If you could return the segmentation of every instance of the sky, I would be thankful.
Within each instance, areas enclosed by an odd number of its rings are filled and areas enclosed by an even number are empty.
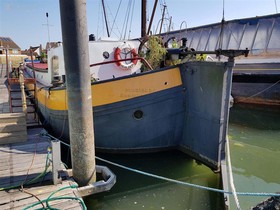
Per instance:
[[[280,11],[280,0],[159,0],[158,5],[151,30],[154,33],[159,31],[163,5],[167,6],[164,25],[162,32],[164,32],[168,29],[167,22],[172,22],[171,26],[173,30],[183,29],[220,22],[223,16],[223,7],[225,20],[229,20],[259,16],[274,14]],[[41,43],[44,48],[48,41],[63,41],[62,38],[60,16],[59,0],[0,0],[0,36],[5,37],[9,37],[17,43],[22,50],[27,49],[31,46],[39,46]],[[141,16],[141,0],[104,0],[106,7],[107,15],[111,36],[115,38],[136,38],[141,36]],[[87,18],[88,34],[95,34],[96,38],[107,36],[101,8],[101,0],[87,0]],[[147,0],[148,7],[147,17],[149,22],[151,16],[154,0]],[[130,17],[128,22],[125,21],[125,16],[128,12],[131,7]],[[45,16],[48,12],[48,18]]]

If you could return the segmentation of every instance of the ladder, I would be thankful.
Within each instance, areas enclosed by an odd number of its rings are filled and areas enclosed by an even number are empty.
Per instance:
[[[8,79],[7,77],[8,84],[8,88],[10,107],[10,113],[26,112],[25,113],[26,115],[27,127],[31,127],[38,126],[39,124],[39,119],[37,114],[36,93],[36,79],[34,78],[28,78],[26,77],[22,74],[23,81],[21,85],[20,77],[20,71],[23,71],[18,68],[13,68],[13,69],[12,73],[8,74]],[[22,84],[24,89],[22,91],[21,86]]]

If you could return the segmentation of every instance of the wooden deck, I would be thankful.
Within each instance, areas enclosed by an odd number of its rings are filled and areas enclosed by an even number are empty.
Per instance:
[[[47,199],[52,192],[64,187],[77,184],[75,182],[65,175],[63,177],[64,181],[56,186],[52,184],[52,180],[51,167],[48,167],[46,175],[36,179],[35,184],[28,184],[28,180],[32,180],[43,172],[45,168],[48,148],[51,144],[49,139],[44,137],[39,136],[40,128],[28,129],[28,138],[27,142],[14,144],[0,145],[0,196],[0,209],[23,209],[39,201],[34,195],[35,195],[41,200]],[[64,209],[82,209],[82,207],[77,200],[70,200],[65,199],[49,202],[53,208]],[[77,193],[75,188],[68,188],[57,193],[52,197],[65,196],[76,197]],[[13,189],[9,189],[10,186],[18,186]],[[41,204],[34,207],[38,208],[43,207]],[[21,185],[23,185],[23,190],[21,189]]]
[[[61,184],[53,185],[51,167],[47,167],[46,173],[42,173],[46,170],[46,162],[48,155],[48,149],[51,145],[50,139],[39,135],[42,129],[43,128],[37,128],[27,129],[27,135],[17,135],[15,140],[10,136],[19,130],[15,130],[14,126],[19,126],[18,121],[12,122],[5,120],[0,122],[0,205],[0,209],[23,209],[46,199],[54,192],[60,190],[51,197],[74,197],[75,199],[63,199],[51,201],[50,204],[52,208],[63,209],[82,209],[82,205],[76,199],[79,198],[78,194],[75,188],[70,188],[68,187],[77,184],[65,173],[59,173],[63,180]],[[6,68],[0,65],[0,116],[9,115],[9,100],[5,76]],[[46,207],[45,203],[34,206],[35,209]],[[33,180],[31,184],[29,180]],[[3,138],[7,138],[8,135],[8,140]],[[26,123],[22,123],[26,126]]]

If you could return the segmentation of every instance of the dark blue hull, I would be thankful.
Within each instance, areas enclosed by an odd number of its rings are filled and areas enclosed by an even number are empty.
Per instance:
[[[135,150],[157,150],[177,146],[182,136],[182,132],[185,109],[183,105],[184,103],[182,95],[182,86],[157,93],[125,101],[103,106],[93,108],[95,137],[95,145],[97,149],[108,150],[112,151],[113,150],[120,152],[135,152]],[[67,142],[69,138],[68,119],[66,111],[47,110],[44,116],[52,116],[47,119],[46,117],[46,125],[55,136],[62,136]],[[143,116],[137,118],[137,113],[143,113]],[[43,106],[40,110],[44,110]]]
[[[183,84],[177,86],[141,96],[109,104],[93,107],[95,142],[96,149],[111,152],[144,152],[164,150],[172,148],[177,148],[185,152],[215,169],[219,167],[221,155],[221,150],[224,146],[228,121],[229,99],[231,88],[232,70],[226,63],[204,62],[192,62],[180,66],[180,76]],[[69,142],[69,132],[67,111],[53,110],[39,103],[39,108],[45,127],[51,134],[64,141]]]

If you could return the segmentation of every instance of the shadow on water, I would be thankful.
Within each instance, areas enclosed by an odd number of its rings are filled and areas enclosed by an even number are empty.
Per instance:
[[[263,130],[280,130],[280,108],[276,106],[275,107],[271,106],[250,105],[240,104],[236,104],[231,108],[230,113],[230,124],[236,124]]]
[[[117,176],[117,182],[110,192],[103,193],[90,196],[85,199],[88,209],[120,209],[124,210],[133,209],[209,209],[221,209],[222,203],[222,195],[220,194],[172,183],[146,176],[110,165],[107,165]],[[164,152],[148,154],[119,155],[111,154],[96,154],[100,157],[117,163],[129,167],[169,178],[216,188],[220,186],[220,176],[205,166],[197,163],[186,155],[178,151],[168,151]],[[100,165],[106,165],[104,162],[96,162]]]

